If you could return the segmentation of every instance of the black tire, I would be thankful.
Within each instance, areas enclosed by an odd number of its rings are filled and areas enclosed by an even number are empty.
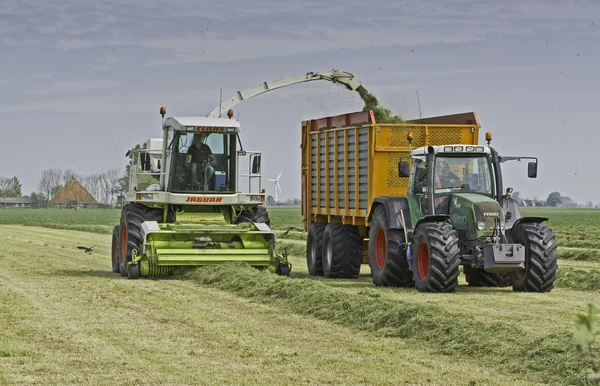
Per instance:
[[[235,220],[235,224],[248,223],[254,223],[255,221],[255,217],[253,212],[251,211],[245,210],[241,212],[240,213]]]
[[[130,265],[128,273],[128,279],[133,280],[139,279],[141,273],[140,270],[140,265],[138,264],[134,264]]]
[[[254,218],[256,223],[265,223],[266,225],[270,227],[270,219],[268,213],[267,208],[263,206],[259,206],[255,209],[254,214]]]
[[[458,286],[459,266],[460,262],[459,258],[458,233],[450,224],[438,222],[420,224],[414,232],[412,250],[413,271],[415,283],[415,286],[419,292],[454,292]]]
[[[322,264],[324,276],[330,278],[357,278],[359,274],[362,261],[362,239],[356,226],[345,225],[337,223],[331,223],[326,226],[324,231],[322,243]]]
[[[521,244],[525,246],[525,271],[510,272],[511,282],[514,291],[523,292],[550,292],[554,287],[554,282],[556,278],[558,252],[554,234],[546,225],[539,223],[527,223],[517,225],[517,227],[512,229],[511,236],[512,242]]]
[[[317,222],[311,224],[308,231],[306,246],[306,258],[309,275],[314,276],[323,276],[323,268],[322,264],[323,250],[323,242],[322,242],[324,233],[327,223]]]
[[[119,247],[119,230],[120,230],[119,226],[114,226],[113,231],[112,238],[111,253],[112,273],[120,273],[119,255],[118,251]]]
[[[277,274],[281,276],[285,276],[290,277],[291,271],[289,264],[281,262],[278,265],[277,270]]]
[[[406,240],[403,231],[398,229],[388,229],[388,223],[387,214],[383,206],[378,206],[373,213],[369,233],[369,262],[373,283],[377,286],[408,287],[414,286],[414,279],[407,258]]]
[[[162,210],[149,208],[140,204],[134,203],[130,203],[123,207],[120,224],[120,230],[119,241],[120,247],[119,251],[120,259],[120,273],[123,277],[127,276],[127,263],[132,260],[132,252],[135,248],[138,254],[141,253],[142,234],[141,233],[141,224],[145,221],[153,221],[162,222]]]
[[[507,287],[511,285],[510,273],[496,273],[488,272],[482,269],[478,268],[474,268],[470,266],[465,265],[463,267],[466,280],[469,286],[478,287]]]

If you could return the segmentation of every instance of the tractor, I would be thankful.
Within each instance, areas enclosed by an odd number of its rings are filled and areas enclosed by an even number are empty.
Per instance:
[[[488,146],[457,144],[419,147],[411,151],[412,133],[408,133],[409,159],[401,159],[398,165],[398,175],[402,178],[409,178],[406,197],[388,197],[388,205],[381,205],[370,213],[369,257],[373,280],[376,285],[413,286],[420,292],[454,292],[458,286],[459,266],[463,266],[466,282],[471,286],[512,287],[513,291],[530,292],[547,292],[553,290],[557,267],[557,247],[552,230],[544,223],[549,218],[521,216],[518,201],[511,197],[512,188],[503,189],[501,164],[508,161],[528,159],[528,178],[537,178],[538,160],[534,157],[502,157],[490,144],[492,137],[489,131],[486,138]],[[389,219],[393,217],[395,225],[391,226]]]

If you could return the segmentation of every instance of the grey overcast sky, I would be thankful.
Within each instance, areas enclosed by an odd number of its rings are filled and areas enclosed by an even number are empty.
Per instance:
[[[170,116],[205,115],[218,104],[220,86],[225,99],[236,91],[282,77],[335,68],[353,73],[386,107],[408,119],[418,117],[415,89],[419,91],[424,116],[476,111],[482,123],[480,144],[487,129],[495,135],[492,144],[504,155],[536,155],[540,161],[539,177],[526,179],[526,163],[507,164],[505,176],[509,185],[524,196],[544,198],[554,189],[582,203],[600,200],[600,178],[597,149],[600,138],[597,114],[600,92],[600,2],[588,0],[555,1],[508,0],[386,1],[330,0],[326,2],[275,0],[256,1],[128,0],[1,0],[0,11],[0,99],[1,127],[0,176],[19,176],[25,195],[35,191],[41,171],[48,168],[72,168],[83,175],[126,166],[125,150],[147,138],[160,136],[159,107],[165,105]],[[267,93],[238,105],[244,147],[263,151],[263,171],[266,178],[275,178],[282,170],[280,198],[300,197],[300,124],[301,120],[361,110],[363,105],[357,94],[327,82],[311,82]]]

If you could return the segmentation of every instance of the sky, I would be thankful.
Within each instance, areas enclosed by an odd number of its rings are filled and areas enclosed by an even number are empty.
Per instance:
[[[269,81],[306,72],[334,69],[350,72],[392,112],[410,120],[419,116],[416,93],[418,89],[423,117],[475,111],[481,120],[480,144],[487,130],[493,133],[492,145],[503,155],[536,156],[539,160],[538,179],[528,179],[526,162],[504,164],[505,183],[524,197],[544,199],[554,190],[579,202],[600,202],[600,177],[596,151],[600,137],[596,114],[600,100],[600,1],[479,1],[461,0],[381,1],[331,0],[327,2],[275,0],[256,1],[226,0],[215,1],[99,0],[3,0],[0,9],[0,131],[0,176],[20,178],[24,195],[36,191],[40,174],[47,168],[72,169],[83,175],[126,166],[125,151],[148,138],[161,136],[160,106],[166,106],[168,116],[204,116],[218,104],[220,87],[226,100],[238,91]],[[357,93],[328,82],[316,81],[276,90],[243,102],[234,108],[242,127],[241,139],[246,150],[262,150],[263,178],[276,178],[281,171],[279,199],[300,197],[300,121],[362,110],[363,104]],[[274,195],[272,183],[263,181],[268,193]]]

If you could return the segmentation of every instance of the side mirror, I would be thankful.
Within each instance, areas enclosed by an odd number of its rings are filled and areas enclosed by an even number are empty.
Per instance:
[[[252,174],[258,174],[260,173],[261,159],[261,155],[257,155],[253,158],[252,167]]]
[[[528,165],[528,177],[531,178],[536,178],[537,176],[537,162],[529,162]]]
[[[409,163],[405,161],[402,161],[398,163],[398,173],[399,177],[409,177],[410,175],[410,167]]]

